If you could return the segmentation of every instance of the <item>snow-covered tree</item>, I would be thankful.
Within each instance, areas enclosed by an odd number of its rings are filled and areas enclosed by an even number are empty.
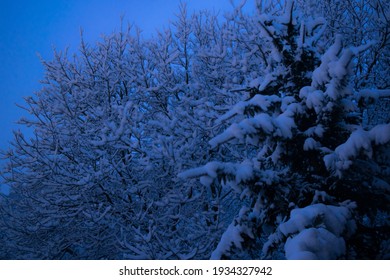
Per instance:
[[[389,181],[389,125],[384,118],[367,110],[366,106],[388,98],[386,62],[388,44],[387,11],[380,0],[362,0],[373,5],[355,11],[370,18],[356,38],[352,36],[346,14],[356,18],[348,0],[344,14],[335,1],[328,1],[331,5],[313,6],[314,1],[255,1],[255,14],[245,13],[245,0],[222,20],[215,14],[205,11],[189,15],[183,3],[172,25],[145,41],[139,29],[127,28],[103,37],[96,45],[90,46],[82,39],[79,52],[72,57],[65,52],[55,52],[53,61],[42,61],[46,71],[41,91],[26,99],[26,109],[32,118],[19,121],[34,131],[32,139],[17,131],[11,148],[2,154],[8,164],[0,172],[12,192],[0,199],[0,244],[6,244],[0,251],[0,258],[49,259],[192,259],[217,258],[385,258],[389,250],[387,245]],[[381,16],[373,21],[375,11]],[[375,33],[375,28],[380,26],[382,31]]]
[[[324,49],[331,44],[336,34],[342,34],[344,45],[352,45],[356,46],[371,43],[371,48],[367,51],[357,54],[354,60],[355,67],[353,68],[351,79],[355,89],[364,92],[368,92],[380,90],[388,90],[390,85],[388,79],[390,56],[390,6],[388,1],[378,0],[359,0],[337,1],[331,0],[325,1],[297,0],[297,3],[301,8],[305,14],[322,16],[326,19],[327,24],[322,45]],[[389,122],[390,118],[390,113],[387,109],[390,103],[388,96],[375,94],[378,98],[364,98],[365,102],[361,102],[364,113],[364,123],[367,127],[384,122]]]
[[[219,123],[232,123],[224,131],[209,141],[211,148],[217,151],[228,149],[241,151],[233,157],[225,157],[224,161],[213,161],[201,167],[183,172],[180,176],[187,178],[201,176],[201,182],[207,186],[220,185],[224,188],[234,189],[242,199],[242,208],[222,236],[219,244],[213,253],[212,258],[243,258],[280,257],[279,252],[284,249],[287,258],[365,258],[364,251],[351,237],[353,233],[361,234],[365,216],[378,211],[387,211],[388,196],[381,196],[380,192],[388,192],[388,181],[390,128],[388,124],[379,125],[369,130],[363,130],[354,92],[350,85],[350,77],[354,58],[370,46],[344,48],[341,37],[337,36],[334,43],[321,57],[316,47],[325,28],[325,19],[306,18],[295,9],[293,2],[287,1],[283,13],[260,14],[258,22],[261,28],[261,35],[266,43],[261,49],[265,56],[268,73],[251,85],[252,97],[238,103],[218,119]]]
[[[203,78],[193,75],[192,58],[200,47],[195,45],[192,24],[196,17],[188,17],[183,5],[172,29],[158,33],[157,38],[144,41],[139,30],[128,29],[106,36],[95,46],[89,46],[82,40],[79,54],[71,58],[65,53],[55,52],[53,61],[43,61],[46,71],[43,89],[34,96],[26,98],[28,112],[32,115],[32,119],[24,119],[20,122],[34,129],[34,139],[27,139],[22,133],[16,132],[13,148],[4,153],[9,165],[2,171],[6,183],[11,187],[11,194],[1,205],[2,216],[7,218],[5,239],[14,253],[13,258],[36,258],[43,259],[76,258],[112,259],[121,258],[166,259],[208,258],[222,228],[219,192],[208,193],[196,180],[184,182],[177,179],[177,172],[206,163],[210,156],[206,140],[211,132],[211,119],[215,119],[213,97],[202,83]]]

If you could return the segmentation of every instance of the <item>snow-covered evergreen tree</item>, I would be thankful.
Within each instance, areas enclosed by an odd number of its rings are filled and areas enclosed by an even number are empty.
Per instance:
[[[243,200],[241,210],[222,236],[219,244],[213,253],[211,258],[247,258],[280,257],[278,248],[282,243],[287,258],[317,258],[324,259],[350,257],[365,258],[364,251],[350,237],[357,230],[358,234],[363,224],[364,216],[373,211],[388,211],[388,197],[379,196],[379,192],[388,192],[388,156],[390,136],[389,124],[379,125],[368,131],[363,129],[354,93],[349,81],[354,57],[370,46],[344,48],[341,37],[336,37],[334,44],[320,57],[316,45],[325,27],[325,20],[306,18],[296,10],[292,1],[287,1],[284,12],[279,15],[261,14],[259,21],[263,37],[268,43],[262,49],[267,59],[267,74],[251,89],[253,97],[238,103],[219,118],[217,122],[231,122],[226,130],[209,141],[212,148],[218,151],[227,147],[242,152],[233,157],[228,157],[222,161],[213,161],[201,167],[183,172],[181,176],[187,178],[201,175],[201,182],[209,187],[215,184],[236,190]]]

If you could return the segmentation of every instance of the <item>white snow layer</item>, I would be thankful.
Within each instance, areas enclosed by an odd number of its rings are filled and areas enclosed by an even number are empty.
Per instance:
[[[360,128],[354,131],[350,136],[346,142],[338,146],[335,151],[325,156],[324,159],[325,164],[328,170],[332,170],[334,172],[340,177],[342,176],[342,171],[348,169],[351,165],[353,159],[359,156],[362,152],[369,157],[371,157],[373,152],[372,145],[382,145],[390,142],[390,124],[380,124],[368,131],[364,130]]]
[[[292,129],[296,127],[294,120],[294,114],[291,110],[287,110],[276,117],[272,117],[265,113],[261,113],[256,115],[252,118],[244,119],[238,123],[234,123],[230,126],[222,133],[213,138],[209,142],[210,146],[214,148],[235,138],[241,141],[244,141],[246,136],[254,135],[261,131],[266,134],[270,134],[274,132],[275,135],[285,138],[292,138]]]
[[[290,219],[286,222],[281,224],[279,227],[280,232],[285,236],[289,236],[285,245],[286,259],[336,259],[345,254],[345,242],[342,236],[348,236],[356,230],[356,224],[352,219],[351,208],[356,207],[353,203],[345,206],[337,206],[325,205],[320,203],[301,208],[295,209],[291,211]]]
[[[244,234],[251,238],[255,238],[254,237],[250,229],[246,226],[241,224],[235,219],[228,227],[221,237],[220,241],[218,244],[216,249],[212,252],[210,260],[219,260],[225,254],[229,254],[229,250],[234,246],[239,249],[242,248],[242,243],[244,240],[242,236]],[[248,210],[245,206],[240,209],[239,217],[243,217]]]
[[[344,231],[348,229],[348,222],[351,218],[351,212],[349,207],[343,206],[337,206],[327,205],[321,203],[317,204],[310,205],[304,208],[299,208],[291,210],[290,219],[286,222],[279,226],[280,231],[286,236],[290,234],[296,233],[301,231],[309,227],[314,227],[317,223],[325,228],[335,235],[340,236]]]
[[[359,100],[363,98],[365,99],[370,98],[376,100],[380,98],[390,97],[390,89],[385,89],[381,90],[377,89],[364,89],[357,93],[356,94],[356,99]]]
[[[290,260],[327,260],[336,259],[345,254],[345,242],[343,238],[336,236],[327,230],[323,228],[308,228],[310,229],[305,229],[297,235],[295,237],[287,239],[285,246],[285,250],[286,258]]]
[[[303,148],[305,151],[314,150],[320,146],[320,144],[312,138],[310,137],[311,138],[307,138],[304,143],[304,147]]]
[[[250,100],[238,102],[233,108],[223,115],[217,120],[217,123],[220,123],[233,117],[237,115],[243,115],[246,108],[251,107],[251,106],[256,107],[262,110],[263,111],[267,111],[270,105],[271,105],[276,102],[280,102],[281,98],[275,95],[267,96],[257,94],[252,98]]]
[[[312,78],[312,87],[317,88],[321,87],[321,86],[326,84],[330,80],[329,71],[329,65],[332,61],[336,61],[338,60],[338,56],[342,50],[342,41],[341,36],[336,36],[335,42],[325,53],[322,57],[321,60],[321,64],[318,68],[314,70]]]
[[[238,248],[241,248],[241,243],[243,239],[241,235],[242,229],[239,225],[234,226],[232,222],[223,234],[219,243],[218,244],[217,248],[212,252],[210,260],[220,260],[223,254],[227,252],[233,244]]]
[[[314,109],[317,114],[318,114],[323,106],[324,100],[324,94],[321,90],[317,90],[314,88],[310,86],[306,86],[301,89],[299,94],[300,98],[305,99],[306,105],[309,109]]]
[[[253,164],[249,159],[241,163],[230,163],[216,162],[211,162],[201,167],[190,169],[178,174],[179,178],[186,179],[191,178],[200,177],[200,181],[204,186],[209,187],[217,177],[218,173],[223,174],[227,174],[231,175],[234,179],[234,183],[238,184],[244,181],[251,180],[254,176]]]

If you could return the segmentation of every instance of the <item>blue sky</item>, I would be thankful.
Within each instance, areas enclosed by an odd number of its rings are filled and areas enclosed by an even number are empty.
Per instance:
[[[119,29],[120,18],[123,14],[125,22],[136,24],[143,30],[145,36],[149,36],[163,26],[167,26],[178,10],[179,0],[43,0],[0,0],[0,7],[0,142],[0,150],[6,149],[12,137],[12,130],[18,129],[15,123],[25,112],[14,104],[23,104],[23,96],[30,96],[40,89],[39,81],[43,76],[43,71],[38,54],[47,60],[51,59],[53,46],[59,51],[69,47],[71,53],[77,52],[80,40],[80,28],[83,28],[86,41],[92,43],[98,41],[101,34],[107,34]],[[201,9],[212,9],[223,12],[232,8],[229,0],[187,0],[189,12]]]

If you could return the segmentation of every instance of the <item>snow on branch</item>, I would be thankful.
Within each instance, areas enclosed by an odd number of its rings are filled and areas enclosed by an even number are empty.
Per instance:
[[[284,246],[286,259],[336,259],[344,255],[346,251],[346,247],[344,237],[348,237],[356,231],[356,225],[352,217],[352,212],[356,205],[348,201],[339,206],[327,205],[319,203],[302,208],[298,208],[291,211],[289,220],[279,225],[277,232],[270,236],[269,240],[264,244],[263,251],[265,254],[273,244],[278,243],[283,236],[288,238]]]
[[[200,181],[203,186],[209,187],[216,180],[221,180],[223,185],[230,187],[239,193],[242,192],[241,183],[253,179],[255,176],[255,172],[253,164],[251,160],[245,160],[244,162],[238,163],[211,162],[202,167],[190,169],[178,174],[179,178],[186,179],[200,177]],[[221,179],[223,177],[226,179]]]
[[[342,176],[342,171],[348,169],[353,163],[353,159],[358,157],[360,154],[362,152],[370,158],[372,157],[373,149],[372,145],[383,145],[390,142],[390,124],[380,124],[368,131],[361,128],[358,129],[353,132],[345,143],[342,144],[337,147],[334,152],[325,156],[324,159],[325,164],[328,170],[332,171],[340,177]]]
[[[217,123],[220,123],[229,119],[237,115],[243,115],[246,109],[251,106],[256,107],[262,110],[263,111],[267,111],[270,106],[275,103],[281,101],[281,98],[275,95],[270,95],[268,96],[257,94],[254,97],[249,100],[245,101],[238,102],[233,108],[226,113],[220,117],[218,118]]]
[[[233,245],[237,248],[242,249],[242,245],[241,245],[244,240],[243,241],[242,233],[249,233],[250,231],[247,227],[239,225],[239,224],[236,225],[234,220],[228,227],[224,233],[223,234],[219,243],[218,244],[217,248],[212,252],[210,260],[219,260],[221,259],[223,255],[227,254]]]
[[[364,89],[360,91],[355,94],[357,101],[364,100],[377,100],[383,98],[389,98],[390,96],[390,89],[382,89],[384,90],[376,89]]]
[[[266,135],[274,134],[276,136],[284,138],[292,138],[292,129],[296,127],[293,116],[293,113],[288,110],[281,114],[276,117],[272,117],[265,113],[261,113],[256,115],[252,118],[244,119],[238,123],[234,123],[229,127],[222,133],[211,139],[209,143],[213,149],[214,148],[235,138],[239,140],[244,141],[245,137],[252,135],[256,135],[260,132]]]

